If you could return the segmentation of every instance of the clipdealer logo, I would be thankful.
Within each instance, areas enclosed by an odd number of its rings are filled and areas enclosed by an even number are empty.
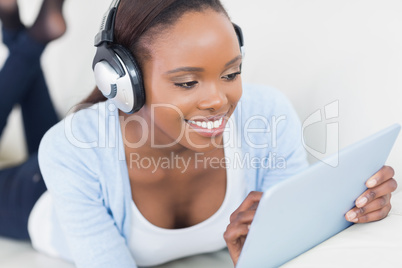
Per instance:
[[[339,101],[337,100],[333,102],[326,105],[323,110],[319,109],[314,112],[303,122],[302,127],[302,141],[303,145],[307,152],[315,158],[333,167],[337,167],[339,163],[339,121],[334,119],[339,119]],[[309,127],[313,125],[321,122],[325,122],[326,133],[325,142],[325,149],[322,153],[318,150],[307,145],[305,139],[305,130]]]

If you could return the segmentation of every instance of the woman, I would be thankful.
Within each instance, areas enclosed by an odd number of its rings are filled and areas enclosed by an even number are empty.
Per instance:
[[[59,121],[50,97],[40,62],[41,56],[48,43],[58,38],[64,34],[66,27],[62,12],[63,0],[44,0],[39,13],[33,25],[27,28],[20,20],[17,0],[0,0],[0,18],[2,25],[2,39],[10,52],[0,72],[0,136],[6,124],[8,116],[15,105],[19,104],[22,112],[25,136],[29,156],[27,161],[17,166],[0,170],[0,235],[20,239],[28,239],[27,221],[32,208],[37,199],[46,191],[46,187],[41,176],[37,156],[40,141],[47,130]]]
[[[300,143],[300,127],[297,116],[283,95],[272,89],[253,86],[242,87],[240,75],[242,59],[239,44],[239,35],[219,1],[210,0],[130,1],[113,1],[109,17],[102,22],[106,29],[96,37],[98,52],[94,64],[98,87],[112,100],[106,101],[97,89],[85,102],[96,104],[71,115],[51,129],[42,140],[39,155],[41,168],[49,192],[39,200],[32,214],[45,215],[49,206],[53,207],[58,219],[50,213],[48,225],[44,224],[46,217],[34,216],[32,226],[39,233],[41,224],[53,228],[49,243],[40,241],[39,237],[33,239],[34,247],[75,261],[77,267],[122,267],[151,266],[194,254],[216,251],[227,246],[235,266],[263,191],[277,182],[297,173],[306,167],[305,153]],[[347,219],[354,222],[374,221],[385,217],[389,213],[391,192],[396,188],[392,168],[385,167],[366,183],[370,189],[357,199],[357,207],[347,214]],[[143,106],[130,97],[131,91],[127,89],[127,74],[137,90],[141,90],[141,75],[146,98]],[[121,45],[130,51],[134,59],[121,50]],[[114,5],[118,11],[114,20]],[[106,30],[111,25],[115,32]],[[66,238],[69,248],[62,242]],[[134,72],[137,67],[142,73]]]

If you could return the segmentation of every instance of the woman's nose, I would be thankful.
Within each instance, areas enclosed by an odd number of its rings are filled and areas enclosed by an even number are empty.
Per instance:
[[[228,100],[226,95],[224,91],[219,89],[219,87],[215,85],[211,85],[204,88],[206,89],[201,92],[201,97],[198,103],[198,108],[201,110],[208,110],[217,111],[227,104]]]

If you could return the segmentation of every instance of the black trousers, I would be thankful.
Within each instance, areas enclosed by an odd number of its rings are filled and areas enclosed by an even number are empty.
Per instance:
[[[19,239],[29,239],[27,225],[30,212],[38,199],[46,190],[39,168],[37,154],[40,141],[47,130],[57,122],[58,118],[52,103],[41,66],[40,59],[45,46],[32,39],[27,33],[25,27],[15,31],[9,31],[3,28],[3,41],[9,51],[8,57],[0,71],[0,136],[5,126],[9,114],[15,105],[21,105],[25,136],[30,157],[27,161],[20,165],[6,169],[0,170],[0,236]]]

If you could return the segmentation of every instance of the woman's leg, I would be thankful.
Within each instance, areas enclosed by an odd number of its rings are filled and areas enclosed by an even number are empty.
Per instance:
[[[36,76],[36,80],[34,81],[32,89],[27,92],[20,103],[22,111],[25,136],[29,155],[37,151],[38,151],[40,141],[48,129],[58,122],[58,117],[51,100],[44,76],[42,71],[40,70]]]
[[[30,213],[34,205],[42,194],[46,191],[46,187],[42,178],[39,168],[37,154],[33,154],[26,162],[18,166],[8,169],[0,170],[0,236],[4,236],[10,238],[28,240],[29,236],[27,226]]]
[[[3,23],[3,30],[7,33],[2,37],[10,51],[9,56],[0,73],[0,135],[5,125],[7,117],[15,103],[21,103],[24,120],[24,125],[30,152],[36,151],[40,140],[47,129],[57,122],[57,117],[49,95],[47,87],[40,63],[40,58],[46,44],[64,34],[66,26],[61,11],[64,0],[44,0],[42,7],[37,19],[32,27],[26,31],[20,31],[23,27],[19,26],[14,29],[18,31],[11,31],[9,26],[16,25],[12,23]],[[47,190],[41,175],[37,158],[37,153],[33,153],[26,162],[18,166],[0,171],[0,236],[4,236],[17,239],[29,239],[27,227],[29,216],[34,205],[42,194]],[[4,8],[4,4],[16,4],[16,0],[0,0],[0,9]],[[7,19],[4,12],[0,13],[0,20]]]
[[[23,97],[20,103],[22,110],[25,133],[28,150],[30,154],[38,150],[40,140],[48,129],[58,122],[58,118],[50,97],[44,75],[40,67],[38,68],[31,88]],[[64,0],[44,0],[38,16],[32,27],[28,31],[28,35],[31,39],[31,43],[47,43],[63,35],[66,30],[66,26],[62,11],[63,4]]]
[[[45,47],[45,45],[38,43],[33,43],[25,31],[19,34],[14,41],[9,44],[9,55],[0,72],[0,135],[1,135],[7,121],[8,116],[15,104],[20,103],[23,98],[31,88],[33,83],[36,79],[36,76],[41,72],[40,57]],[[8,32],[4,28],[2,32]]]
[[[66,27],[62,12],[62,5],[65,0],[44,0],[38,16],[32,27],[26,31],[12,31],[3,27],[3,38],[10,51],[9,56],[0,73],[0,103],[0,136],[5,126],[7,118],[13,107],[17,103],[21,104],[24,121],[24,125],[29,154],[37,151],[40,139],[47,130],[58,121],[57,116],[51,101],[43,73],[40,64],[40,57],[47,43],[59,37],[64,34]],[[18,8],[13,11],[13,16],[10,15],[4,16],[5,13],[3,9],[3,18],[18,17],[19,21]],[[0,10],[2,1],[14,1],[12,0],[0,0]]]

